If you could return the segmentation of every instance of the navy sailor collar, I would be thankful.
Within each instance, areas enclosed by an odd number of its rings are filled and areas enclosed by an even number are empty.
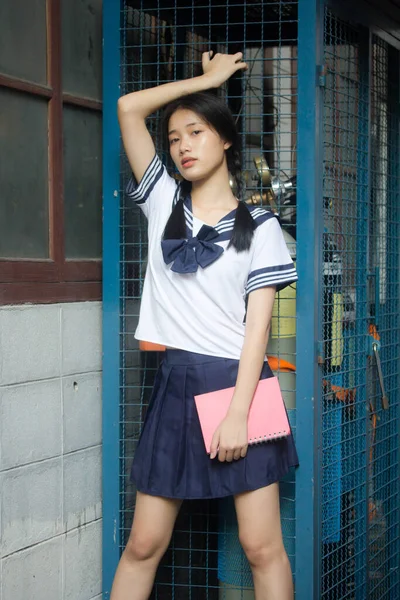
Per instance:
[[[235,208],[219,220],[217,224],[212,227],[218,233],[218,237],[213,241],[218,242],[229,241],[232,234],[237,208]],[[252,206],[245,203],[245,205],[251,214],[255,222],[257,227],[266,221],[277,216],[272,212],[260,206]],[[193,224],[194,216],[192,210],[192,201],[190,193],[184,199],[184,211],[185,215],[187,239],[191,239],[193,236]],[[179,198],[179,193],[175,195],[174,204],[175,205]],[[204,225],[208,225],[199,219],[197,219]]]
[[[184,198],[183,204],[186,228],[186,239],[162,239],[161,245],[164,261],[174,272],[186,275],[197,271],[199,266],[204,268],[211,264],[224,253],[224,248],[217,243],[229,240],[232,235],[237,207],[219,220],[217,224],[213,227],[198,219],[202,225],[197,233],[193,236],[193,228],[194,216],[192,210],[191,196],[189,195]],[[260,207],[253,207],[245,204],[253,218],[257,227],[263,222],[275,217],[275,214]],[[175,207],[178,196],[176,192],[173,204]]]

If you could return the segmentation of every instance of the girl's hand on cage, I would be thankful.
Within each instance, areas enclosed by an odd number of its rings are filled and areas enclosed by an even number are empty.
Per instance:
[[[213,56],[213,51],[202,53],[202,61],[203,73],[211,81],[211,87],[218,87],[226,81],[238,70],[246,71],[248,67],[246,63],[242,61],[243,53],[239,52],[235,54],[222,54],[218,53]]]
[[[210,454],[211,460],[217,456],[220,462],[238,460],[245,457],[247,453],[248,444],[247,437],[247,419],[240,414],[229,413],[221,423],[215,432],[211,443]]]

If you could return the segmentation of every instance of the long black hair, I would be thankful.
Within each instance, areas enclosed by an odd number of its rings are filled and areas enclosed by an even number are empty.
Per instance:
[[[240,140],[232,114],[226,103],[213,94],[205,92],[200,92],[181,97],[167,105],[164,112],[164,130],[167,137],[168,133],[168,126],[171,116],[179,109],[185,109],[193,111],[206,123],[216,131],[223,141],[232,144],[226,151],[227,166],[230,174],[234,180],[239,203],[237,208],[232,235],[229,245],[234,247],[237,252],[248,250],[251,244],[255,227],[255,223],[247,207],[243,201],[243,182],[241,172],[242,163],[241,156]],[[164,230],[163,239],[178,239],[186,237],[186,229],[183,203],[186,196],[191,192],[192,183],[184,179],[179,186],[179,199],[172,212]]]

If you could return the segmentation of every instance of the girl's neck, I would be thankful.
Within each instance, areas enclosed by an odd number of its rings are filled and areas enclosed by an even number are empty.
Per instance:
[[[235,208],[238,203],[233,193],[229,183],[229,175],[227,169],[222,168],[211,174],[205,179],[199,181],[193,182],[191,195],[192,197],[192,204],[204,210],[230,207]]]

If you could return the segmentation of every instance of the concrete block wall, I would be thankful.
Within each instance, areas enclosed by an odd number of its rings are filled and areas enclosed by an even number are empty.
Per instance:
[[[101,366],[101,302],[0,307],[0,600],[100,600],[101,596]]]

